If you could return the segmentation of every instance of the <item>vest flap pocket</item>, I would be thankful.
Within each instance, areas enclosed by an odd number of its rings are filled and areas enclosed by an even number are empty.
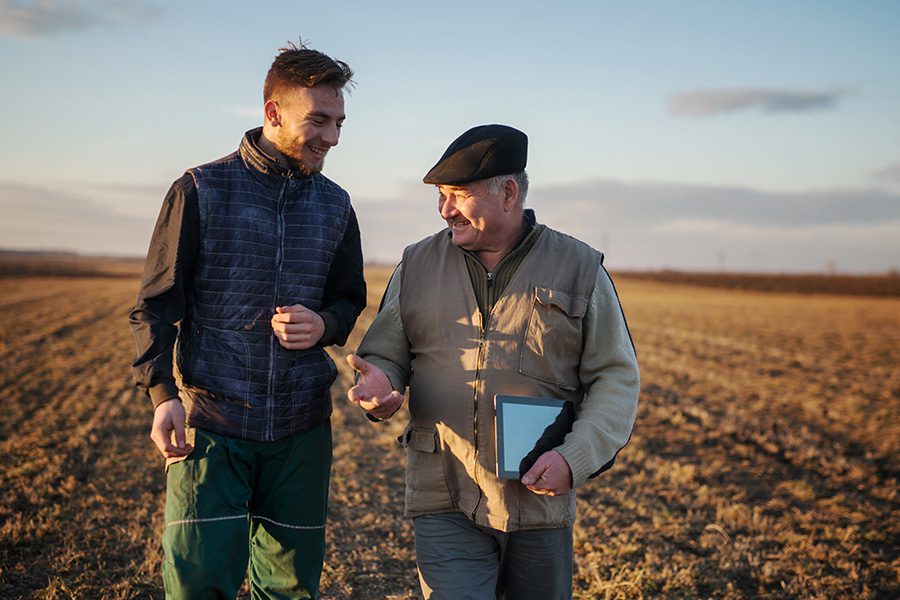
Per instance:
[[[582,349],[582,326],[587,307],[588,299],[582,296],[547,287],[535,286],[530,317],[525,329],[520,355],[519,372],[540,380],[556,384],[563,390],[574,391],[579,387],[578,372]]]
[[[409,426],[406,434],[407,442],[407,463],[405,503],[407,515],[423,514],[433,512],[443,512],[454,508],[450,487],[445,474],[444,459],[441,450],[437,431],[433,428],[416,426]]]
[[[422,452],[433,453],[437,450],[437,432],[433,429],[418,427],[411,427],[409,434],[409,447]]]
[[[588,299],[581,296],[574,296],[562,291],[544,287],[535,287],[535,297],[538,302],[545,306],[555,306],[571,317],[578,318],[584,317],[586,311]]]

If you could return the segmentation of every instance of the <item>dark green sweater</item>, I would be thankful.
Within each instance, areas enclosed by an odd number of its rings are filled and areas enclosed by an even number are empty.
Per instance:
[[[533,210],[527,208],[524,213],[525,231],[521,240],[496,266],[492,272],[487,271],[474,252],[464,251],[466,259],[466,264],[477,302],[482,315],[483,326],[487,325],[489,316],[497,297],[501,296],[520,265],[523,261],[546,226],[542,224],[537,224]]]

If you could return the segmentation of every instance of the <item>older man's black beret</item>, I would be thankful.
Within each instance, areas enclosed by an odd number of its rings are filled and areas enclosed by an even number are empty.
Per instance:
[[[440,159],[423,178],[425,184],[445,185],[460,184],[489,178],[500,175],[524,171],[527,160],[527,136],[523,132],[505,125],[492,124],[474,127],[464,133],[451,143]]]

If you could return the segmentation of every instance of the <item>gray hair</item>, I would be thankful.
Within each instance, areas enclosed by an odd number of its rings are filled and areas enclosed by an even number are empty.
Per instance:
[[[484,188],[488,194],[493,195],[498,194],[507,181],[511,179],[515,180],[519,189],[519,196],[518,201],[520,206],[524,206],[524,201],[527,194],[529,183],[528,174],[524,171],[515,173],[500,175],[484,180]]]

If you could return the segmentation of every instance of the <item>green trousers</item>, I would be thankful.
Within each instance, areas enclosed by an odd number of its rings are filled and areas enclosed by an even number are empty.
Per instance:
[[[235,598],[248,570],[252,597],[269,599],[296,598],[317,598],[325,547],[325,524],[332,451],[330,420],[313,429],[275,442],[243,441],[196,429],[194,450],[186,460],[172,464],[168,467],[165,517],[163,578],[167,598]]]

